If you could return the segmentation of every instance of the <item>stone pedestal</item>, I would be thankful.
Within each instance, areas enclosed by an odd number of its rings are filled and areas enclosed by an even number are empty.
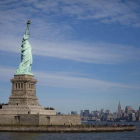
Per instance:
[[[34,79],[34,76],[30,75],[16,75],[15,74],[14,79],[11,79],[12,85],[12,91],[11,96],[10,96],[8,105],[3,105],[1,110],[0,108],[0,114],[6,115],[11,114],[17,115],[22,114],[35,114],[52,115],[56,115],[56,111],[54,110],[45,110],[45,108],[41,106],[39,106],[38,102],[38,98],[36,96],[36,88],[35,84],[37,83],[37,80]]]
[[[38,81],[34,79],[34,76],[28,75],[16,75],[15,74],[14,79],[11,79],[12,85],[12,93],[9,99],[9,105],[27,105],[38,106],[38,98],[36,96],[36,89],[35,85],[37,82]]]

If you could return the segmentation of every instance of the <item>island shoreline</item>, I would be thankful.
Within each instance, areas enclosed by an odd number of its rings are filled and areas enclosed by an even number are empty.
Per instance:
[[[119,132],[130,131],[134,131],[136,130],[135,126],[128,126],[122,127],[124,126],[116,127],[104,126],[100,127],[98,126],[94,127],[88,126],[42,126],[44,125],[40,126],[29,126],[31,125],[23,126],[11,126],[5,125],[7,126],[0,126],[0,132],[36,132],[53,133],[91,133],[108,132]]]

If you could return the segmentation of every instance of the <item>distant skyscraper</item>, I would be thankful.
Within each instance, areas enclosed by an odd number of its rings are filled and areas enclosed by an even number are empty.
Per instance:
[[[84,117],[88,117],[89,115],[89,110],[84,110]]]
[[[94,111],[91,111],[91,115],[94,115]]]
[[[101,109],[101,114],[105,113],[104,112],[104,109]]]
[[[83,110],[80,111],[80,116],[83,117]]]
[[[121,106],[119,101],[118,110],[118,118],[122,117],[121,116]]]
[[[124,109],[121,109],[121,117],[125,117]]]
[[[129,121],[135,121],[136,120],[135,113],[130,113],[129,116]]]
[[[132,113],[133,110],[131,106],[126,106],[125,111],[125,112],[127,115],[131,113]]]
[[[106,110],[106,112],[109,116],[110,111],[111,110]]]

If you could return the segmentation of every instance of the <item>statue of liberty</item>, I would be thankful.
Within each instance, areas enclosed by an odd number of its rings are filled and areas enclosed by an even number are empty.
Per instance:
[[[15,75],[22,75],[26,74],[29,75],[33,75],[31,72],[31,66],[33,62],[32,53],[32,48],[29,42],[28,43],[29,33],[29,27],[31,23],[30,24],[30,20],[28,20],[27,23],[27,27],[22,41],[21,50],[21,62],[17,70]]]

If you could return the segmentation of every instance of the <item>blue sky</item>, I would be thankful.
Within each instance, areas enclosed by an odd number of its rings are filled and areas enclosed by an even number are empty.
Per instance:
[[[32,71],[38,82],[36,86],[38,99],[40,104],[47,107],[54,107],[58,111],[65,113],[67,113],[73,110],[78,112],[82,109],[88,109],[91,111],[96,109],[100,110],[101,108],[108,109],[112,111],[117,111],[117,107],[120,100],[123,109],[127,105],[129,105],[136,109],[140,106],[139,98],[140,100],[140,0],[81,0],[43,0],[31,0],[25,1],[11,0],[13,1],[0,0],[0,102],[8,102],[11,91],[11,86],[10,79],[12,79],[20,62],[20,49],[21,43],[26,27],[27,18],[31,20],[30,33],[29,41],[33,49],[33,55],[34,61],[32,67]]]

